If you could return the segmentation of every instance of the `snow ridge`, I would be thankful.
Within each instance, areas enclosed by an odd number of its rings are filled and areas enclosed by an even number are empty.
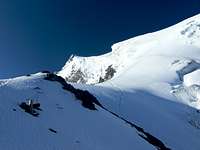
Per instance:
[[[71,85],[66,82],[63,78],[58,76],[55,74],[51,73],[47,73],[47,76],[43,79],[51,81],[56,81],[60,83],[63,87],[64,90],[67,90],[75,94],[76,98],[82,100],[83,103],[82,104],[83,106],[92,110],[97,110],[94,105],[96,105],[100,107],[104,110],[108,112],[121,120],[128,124],[132,127],[136,129],[138,131],[138,135],[148,142],[149,143],[156,147],[159,150],[170,150],[170,148],[167,148],[162,141],[161,141],[149,133],[147,132],[142,128],[131,122],[127,120],[115,113],[109,110],[102,106],[96,98],[92,94],[87,91],[79,90],[81,89],[76,89]],[[57,132],[53,130],[52,130],[50,131]]]
[[[187,58],[193,60],[194,58],[198,59],[199,50],[200,46],[200,15],[196,15],[178,24],[157,32],[147,34],[139,36],[117,43],[112,46],[112,52],[99,56],[84,57],[76,56],[72,55],[65,65],[62,69],[58,74],[70,82],[91,84],[95,84],[100,83],[101,79],[104,81],[120,76],[122,74],[131,67],[143,60],[148,59],[153,56],[158,56],[166,58],[167,57],[182,57],[183,59]],[[109,66],[115,71],[111,78],[106,79],[105,77]],[[187,50],[190,49],[190,51]]]
[[[97,97],[99,101],[105,108],[114,113],[129,121],[140,125],[158,138],[166,143],[170,148],[174,149],[189,150],[187,149],[197,150],[200,146],[198,139],[200,136],[200,115],[199,111],[200,107],[199,95],[200,95],[199,87],[200,80],[198,71],[200,67],[200,13],[177,24],[165,29],[152,33],[145,34],[114,44],[111,52],[100,56],[84,57],[72,57],[57,75],[62,76],[66,81],[71,82],[76,87],[80,89],[85,89]],[[109,66],[111,66],[113,74],[106,78],[107,71]],[[183,143],[187,143],[183,147]]]

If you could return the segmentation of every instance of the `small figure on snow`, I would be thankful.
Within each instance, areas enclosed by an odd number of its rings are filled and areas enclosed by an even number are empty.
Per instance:
[[[28,105],[30,109],[30,113],[33,113],[33,100],[31,98],[28,102]]]
[[[36,117],[40,114],[35,110],[39,110],[42,111],[41,107],[40,109],[39,106],[40,108],[40,103],[36,102],[33,101],[35,100],[29,99],[28,98],[28,102],[23,102],[19,105],[21,109],[22,108],[24,110],[26,110],[24,111]]]

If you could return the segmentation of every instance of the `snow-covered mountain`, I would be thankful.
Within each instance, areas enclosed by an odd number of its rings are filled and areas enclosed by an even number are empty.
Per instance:
[[[120,150],[124,149],[149,150],[153,149],[164,150],[200,150],[200,78],[200,15],[197,15],[166,29],[160,31],[139,36],[113,45],[110,53],[99,56],[87,57],[71,56],[62,70],[56,74],[47,72],[38,73],[11,79],[4,80],[0,80],[0,149],[7,150],[63,150],[67,149],[74,150]],[[38,105],[33,107],[28,103],[31,98]]]
[[[192,149],[196,150],[200,149],[200,145],[199,141],[200,135],[200,112],[199,114],[200,102],[199,96],[200,88],[200,78],[199,74],[200,64],[200,15],[196,15],[175,25],[157,32],[145,34],[113,45],[110,53],[100,56],[86,57],[72,56],[63,68],[58,74],[70,82],[83,83],[87,84],[74,84],[75,87],[88,90],[99,99],[102,104],[108,109],[127,119],[145,127],[151,133],[166,143],[171,149],[184,150]]]
[[[99,56],[88,57],[84,57],[76,56],[72,55],[63,68],[58,74],[66,79],[67,81],[72,82],[84,83],[93,84],[98,83],[103,79],[107,80],[113,77],[117,77],[119,76],[128,70],[128,72],[134,72],[129,70],[141,62],[153,60],[158,60],[159,58],[169,60],[169,58],[174,59],[171,61],[178,61],[180,58],[182,62],[185,57],[185,61],[189,61],[192,59],[198,59],[199,55],[200,41],[199,43],[200,35],[200,16],[197,15],[169,28],[160,31],[139,36],[113,45],[110,53]],[[151,70],[155,66],[154,61],[152,66],[147,67]],[[160,66],[164,67],[163,64],[158,65]],[[156,66],[156,71],[158,68],[156,64]],[[144,65],[142,67],[146,69]]]

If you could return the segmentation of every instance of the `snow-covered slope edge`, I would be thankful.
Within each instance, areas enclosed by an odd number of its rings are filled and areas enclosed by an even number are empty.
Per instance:
[[[13,149],[18,150],[24,150],[28,148],[30,150],[42,150],[46,149],[50,150],[61,149],[59,150],[70,149],[92,150],[129,149],[139,149],[148,150],[157,148],[165,150],[169,149],[164,144],[164,143],[149,133],[144,129],[131,122],[128,121],[103,107],[95,97],[88,92],[78,89],[76,89],[71,85],[65,82],[65,80],[60,77],[50,73],[40,73],[30,76],[25,76],[7,80],[0,80],[0,97],[1,101],[0,106],[1,117],[0,122],[0,129],[1,133],[0,138],[0,145],[1,149],[8,150]],[[40,108],[35,110],[40,115],[36,116],[29,114],[19,107],[21,102],[25,102],[29,98],[33,99],[40,103]]]

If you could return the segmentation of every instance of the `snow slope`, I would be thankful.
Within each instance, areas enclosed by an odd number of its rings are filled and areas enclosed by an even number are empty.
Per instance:
[[[56,74],[45,72],[0,81],[0,149],[7,150],[63,150],[67,149],[74,150],[119,150],[126,149],[147,150],[155,149],[162,150],[200,150],[200,99],[199,101],[200,90],[200,15],[196,15],[176,25],[160,31],[139,36],[113,45],[110,53],[99,56],[86,57],[72,56],[60,72]],[[35,110],[40,116],[34,116],[24,111],[22,106],[22,102],[27,102],[27,99],[33,99],[40,103],[40,110]]]
[[[199,84],[200,78],[199,74],[200,64],[200,15],[196,15],[175,25],[157,32],[145,34],[113,45],[110,53],[104,55],[88,57],[73,56],[69,60],[58,74],[68,81],[73,82],[75,87],[88,90],[99,99],[103,106],[128,120],[142,126],[172,149],[181,150],[200,150],[200,116],[199,109],[200,103],[199,96],[200,88]],[[115,74],[109,78],[105,78],[108,66],[112,66]],[[102,83],[99,82],[102,77],[104,79]],[[85,84],[76,84],[78,83],[87,83]]]
[[[1,113],[0,122],[0,149],[5,150],[64,150],[66,149],[75,150],[79,149],[84,150],[107,150],[114,149],[118,150],[125,149],[143,149],[149,150],[151,149],[156,149],[141,136],[142,132],[126,123],[126,122],[100,107],[96,106],[97,110],[91,110],[83,107],[74,95],[70,92],[63,89],[60,83],[50,81],[43,79],[48,75],[43,73],[40,73],[26,77],[26,76],[0,81],[0,97],[1,101],[0,106],[0,115]],[[26,101],[27,98],[36,99],[41,105],[42,111],[38,111],[40,115],[36,117],[23,111],[19,106],[20,103]]]

